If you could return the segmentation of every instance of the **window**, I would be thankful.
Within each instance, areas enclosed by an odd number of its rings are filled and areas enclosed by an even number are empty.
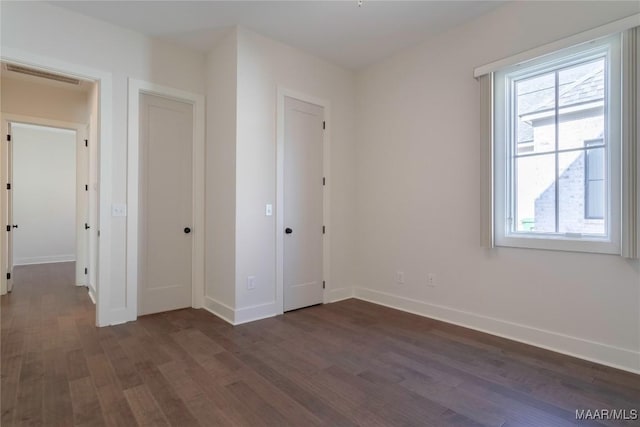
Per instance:
[[[619,36],[564,50],[520,65],[503,69],[494,74],[495,235],[496,245],[612,253],[619,253],[620,201],[620,95],[620,51]]]

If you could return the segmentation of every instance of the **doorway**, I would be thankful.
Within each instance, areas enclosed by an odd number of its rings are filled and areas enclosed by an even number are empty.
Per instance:
[[[290,95],[283,97],[283,118],[281,158],[283,162],[278,166],[281,171],[282,193],[281,214],[283,231],[282,246],[282,267],[283,311],[288,311],[322,303],[324,299],[324,243],[326,231],[324,220],[324,192],[326,181],[324,171],[325,107]]]
[[[3,244],[3,269],[6,273],[6,288],[9,293],[13,290],[13,266],[68,262],[75,263],[75,285],[89,287],[89,272],[91,264],[89,182],[89,145],[87,141],[88,130],[87,125],[8,114],[3,114],[3,128],[6,132],[6,142],[3,148],[2,178],[6,189],[3,199],[3,216],[6,220],[6,232]]]
[[[12,278],[9,269],[13,264],[13,260],[9,260],[9,232],[4,231],[5,225],[21,225],[16,221],[9,221],[8,205],[9,189],[9,160],[10,144],[4,142],[10,137],[9,123],[20,123],[72,130],[77,122],[82,124],[76,128],[76,138],[86,132],[85,147],[91,151],[89,163],[90,180],[82,186],[82,191],[88,191],[89,207],[88,222],[91,232],[88,245],[90,249],[83,252],[90,253],[87,280],[89,297],[96,305],[96,326],[104,326],[118,322],[109,306],[109,259],[111,252],[110,223],[111,194],[110,190],[111,170],[111,75],[102,71],[45,57],[36,54],[5,48],[1,55],[1,72],[3,83],[2,107],[0,114],[3,144],[0,148],[0,166],[1,206],[0,213],[3,231],[0,235],[0,294],[6,294]],[[15,81],[15,85],[5,85],[5,77]],[[85,231],[84,222],[76,221],[77,225]],[[87,267],[78,266],[83,276]],[[63,91],[68,97],[58,97]],[[79,240],[82,234],[76,233]]]
[[[9,131],[8,164],[9,182],[7,186],[8,215],[10,227],[7,270],[11,274],[14,266],[54,263],[75,263],[75,285],[88,286],[89,258],[89,198],[88,193],[89,147],[85,144],[86,126],[60,123],[56,126],[10,121],[8,125]],[[12,291],[14,281],[12,276],[8,282],[8,291]]]

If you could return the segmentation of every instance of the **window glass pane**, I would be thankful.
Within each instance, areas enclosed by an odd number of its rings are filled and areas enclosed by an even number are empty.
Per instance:
[[[603,180],[605,177],[604,152],[604,148],[588,149],[587,154],[588,164],[587,162],[588,178],[590,180]]]
[[[514,153],[519,154],[538,152],[547,152],[555,149],[555,121],[554,117],[555,107],[555,72],[516,81],[515,86],[515,96],[516,114],[514,118],[516,137],[516,147]]]
[[[555,200],[555,154],[544,154],[517,158],[515,162],[515,201],[516,221],[514,225],[515,230],[521,232],[555,232],[555,213],[556,209]]]
[[[605,155],[604,148],[586,149],[585,182],[585,217],[588,219],[604,219],[605,201]]]
[[[593,220],[604,218],[604,180],[599,180],[597,181],[591,181],[587,189],[587,214],[586,219]]]
[[[603,58],[599,60],[581,64],[568,68],[563,69],[558,72],[559,90],[559,148],[561,150],[584,147],[584,140],[603,138],[604,130],[604,95],[605,91],[604,78],[605,62]]]
[[[592,189],[586,175],[588,170],[585,151],[574,151],[576,152],[561,153],[558,157],[558,195],[559,233],[604,234],[605,226],[603,217],[596,219],[588,219],[585,214],[590,203],[596,203],[604,211],[604,196],[602,192],[599,200],[592,200],[588,197],[590,192],[599,190]],[[596,186],[604,190],[603,181],[598,179]]]

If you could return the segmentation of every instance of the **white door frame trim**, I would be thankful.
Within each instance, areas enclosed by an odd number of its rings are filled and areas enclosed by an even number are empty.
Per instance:
[[[99,99],[99,111],[98,118],[99,128],[97,145],[99,152],[99,223],[98,227],[101,236],[98,240],[98,280],[96,284],[96,326],[106,326],[121,321],[117,316],[117,310],[113,310],[109,305],[111,288],[111,218],[112,188],[112,167],[113,93],[112,74],[108,72],[65,61],[39,54],[9,47],[3,46],[0,55],[1,61],[29,67],[92,81],[98,85]]]
[[[323,136],[323,175],[326,179],[326,183],[323,189],[323,223],[327,229],[323,239],[323,279],[327,284],[327,288],[323,290],[323,303],[329,303],[329,291],[331,287],[330,266],[330,240],[331,236],[330,215],[330,191],[331,187],[330,168],[331,122],[327,119],[331,117],[330,101],[278,86],[277,91],[277,117],[276,138],[277,142],[276,155],[276,281],[276,304],[277,314],[282,314],[284,310],[284,220],[283,216],[284,200],[284,160],[285,116],[285,96],[322,107],[324,111],[325,130]]]
[[[72,130],[76,132],[76,154],[79,150],[79,146],[84,146],[84,140],[88,138],[87,129],[89,124],[62,121],[31,116],[13,114],[0,112],[2,119],[2,130],[4,134],[8,134],[8,124],[10,123],[42,126],[52,128]],[[79,253],[78,240],[79,236],[75,235],[75,250],[76,272],[75,274],[76,286],[87,286],[87,281],[89,279],[85,277],[84,281],[78,280],[81,271],[84,267],[77,263]],[[85,249],[85,267],[96,267],[89,265],[90,259],[90,249],[87,245]],[[75,224],[77,233],[79,225],[84,223],[86,220],[80,220],[77,215],[77,199],[78,195],[76,193],[76,211]],[[7,177],[3,176],[0,186],[5,187]],[[89,217],[91,207],[88,202],[87,197],[87,217]],[[80,183],[76,182],[75,192],[78,193]],[[99,166],[87,164],[87,175],[91,167]],[[76,159],[76,168],[80,160]],[[9,163],[13,159],[7,159]],[[4,294],[6,288],[2,288]],[[6,284],[6,274],[4,283]],[[92,249],[97,251],[97,248]]]
[[[127,248],[126,271],[128,320],[136,320],[138,312],[139,213],[139,94],[144,93],[188,103],[193,106],[193,183],[192,198],[193,202],[192,265],[192,308],[201,308],[204,302],[205,202],[205,119],[204,96],[156,84],[146,81],[129,78],[128,98],[128,151],[127,174]]]

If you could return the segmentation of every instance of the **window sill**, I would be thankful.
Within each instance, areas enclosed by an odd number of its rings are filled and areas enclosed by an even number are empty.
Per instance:
[[[591,253],[620,255],[620,247],[617,243],[604,239],[600,239],[591,237],[573,238],[562,236],[555,237],[545,235],[541,236],[505,236],[496,238],[496,247],[508,247],[560,251]]]

